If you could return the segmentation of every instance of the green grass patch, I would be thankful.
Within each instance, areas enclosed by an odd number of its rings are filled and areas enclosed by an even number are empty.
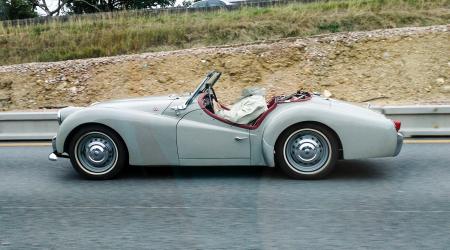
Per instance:
[[[305,4],[298,3],[263,8],[249,7],[234,11],[223,11],[151,15],[138,15],[134,12],[110,13],[74,18],[67,22],[52,21],[46,24],[15,26],[0,26],[0,65],[40,61],[54,61],[156,51],[189,48],[194,47],[252,42],[261,40],[274,39],[347,31],[356,31],[398,27],[444,24],[450,23],[450,0],[343,0],[341,1],[317,2]]]

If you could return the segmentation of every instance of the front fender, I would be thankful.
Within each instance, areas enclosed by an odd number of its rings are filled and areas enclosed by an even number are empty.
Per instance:
[[[56,149],[59,154],[65,151],[64,146],[67,140],[69,140],[72,132],[81,126],[88,124],[100,124],[109,127],[118,133],[124,141],[129,152],[129,163],[132,165],[178,165],[178,157],[176,147],[176,129],[177,119],[170,117],[141,111],[116,109],[116,108],[89,107],[78,111],[68,116],[61,124],[56,137]]]

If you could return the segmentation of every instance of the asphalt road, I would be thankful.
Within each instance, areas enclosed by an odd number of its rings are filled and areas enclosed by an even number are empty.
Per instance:
[[[108,181],[87,181],[79,178],[65,159],[53,163],[46,160],[51,147],[0,147],[0,249],[230,249],[340,249],[359,248],[382,249],[450,249],[450,144],[407,144],[397,158],[376,159],[340,162],[334,173],[327,180],[313,181],[299,181],[287,179],[279,172],[271,169],[250,167],[238,168],[223,167],[185,168],[131,168],[119,179]]]

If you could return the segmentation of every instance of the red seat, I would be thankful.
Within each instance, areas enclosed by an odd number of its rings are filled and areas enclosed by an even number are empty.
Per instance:
[[[218,120],[231,125],[252,130],[257,129],[262,123],[269,113],[274,110],[277,106],[276,98],[274,96],[267,104],[268,110],[267,110],[263,113],[251,124],[238,124],[225,119],[213,113],[205,107],[204,100],[206,93],[204,93],[199,96],[198,101],[199,105],[202,109],[205,112],[212,117]],[[219,103],[220,106],[224,109],[229,110],[227,107]]]

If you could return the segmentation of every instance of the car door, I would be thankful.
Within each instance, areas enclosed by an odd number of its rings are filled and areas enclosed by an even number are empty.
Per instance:
[[[250,149],[249,130],[228,124],[213,118],[207,114],[201,109],[197,109],[186,114],[177,124],[177,143],[180,165],[250,165]]]

